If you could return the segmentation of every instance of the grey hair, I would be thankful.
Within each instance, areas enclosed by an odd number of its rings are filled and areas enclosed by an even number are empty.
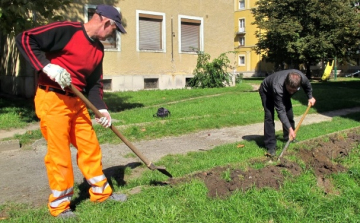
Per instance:
[[[285,84],[292,88],[299,88],[301,83],[302,78],[300,74],[296,72],[289,72],[285,80]]]

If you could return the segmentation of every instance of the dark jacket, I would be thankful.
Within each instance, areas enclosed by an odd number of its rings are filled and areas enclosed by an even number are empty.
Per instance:
[[[274,105],[279,117],[280,121],[288,128],[292,127],[291,126],[288,119],[286,115],[286,110],[283,101],[284,98],[288,98],[290,99],[292,95],[291,95],[286,91],[285,82],[288,73],[293,72],[299,73],[302,78],[301,82],[301,86],[304,90],[309,100],[312,98],[312,88],[310,83],[307,77],[301,71],[294,69],[290,69],[288,70],[284,70],[276,72],[265,78],[262,83],[260,87],[260,91],[263,91],[268,97],[272,97],[274,101]]]

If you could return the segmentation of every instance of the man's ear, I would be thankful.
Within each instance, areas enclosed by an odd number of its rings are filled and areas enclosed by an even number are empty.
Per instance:
[[[104,20],[105,18],[105,27],[111,26],[111,24],[110,19],[103,17]]]

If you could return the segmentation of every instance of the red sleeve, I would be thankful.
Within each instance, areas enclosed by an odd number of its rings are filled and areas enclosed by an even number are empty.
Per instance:
[[[73,22],[56,22],[47,25],[34,28],[23,32],[17,35],[16,40],[17,45],[20,52],[31,65],[38,71],[39,71],[46,65],[50,62],[46,57],[45,53],[59,51],[63,49],[69,41],[74,33],[82,27],[81,23]]]

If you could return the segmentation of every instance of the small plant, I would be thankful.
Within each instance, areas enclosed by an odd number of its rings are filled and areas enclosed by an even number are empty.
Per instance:
[[[226,85],[230,85],[231,77],[232,75],[228,72],[228,68],[231,68],[230,61],[226,54],[227,53],[222,53],[219,57],[210,62],[210,55],[206,53],[202,52],[198,52],[198,56],[197,63],[196,67],[193,73],[194,77],[188,82],[188,86],[196,88],[210,88],[225,87]]]
[[[238,73],[240,74],[236,74],[235,79],[235,83],[238,84],[242,83],[243,77],[243,73]]]
[[[228,169],[222,173],[222,177],[226,182],[230,182],[231,180],[231,173],[230,168],[226,168]]]

